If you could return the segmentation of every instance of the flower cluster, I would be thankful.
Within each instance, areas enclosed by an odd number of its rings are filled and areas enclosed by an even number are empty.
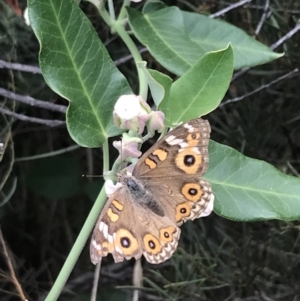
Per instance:
[[[115,125],[120,128],[129,130],[137,132],[140,134],[143,132],[146,125],[149,132],[153,134],[156,131],[161,132],[164,127],[164,116],[163,112],[159,111],[152,111],[148,104],[140,97],[141,96],[131,95],[123,95],[120,97],[115,105],[113,114],[114,120]]]

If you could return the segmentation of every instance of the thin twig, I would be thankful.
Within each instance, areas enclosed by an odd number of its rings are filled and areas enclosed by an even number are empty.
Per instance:
[[[300,14],[300,10],[295,9],[293,10],[294,9],[289,9],[285,7],[281,8],[276,8],[276,12],[278,13],[280,12],[284,12],[286,14]],[[248,7],[248,8],[252,8],[258,10],[264,10],[264,6],[262,5],[249,4]]]
[[[284,36],[281,38],[276,42],[269,47],[273,50],[275,49],[288,39],[289,39],[296,33],[300,30],[300,23],[297,23],[295,27]]]
[[[270,13],[269,8],[270,0],[266,0],[265,3],[264,11],[258,24],[255,31],[255,35],[258,35],[261,29],[263,24],[267,18],[271,15],[271,11]]]
[[[114,61],[114,62],[116,66],[121,65],[125,63],[134,57],[130,54],[124,57]],[[140,49],[139,50],[139,51],[141,54],[148,51],[149,50],[145,47]]]
[[[56,127],[58,126],[65,125],[65,122],[63,121],[57,120],[39,119],[41,118],[30,117],[20,114],[16,113],[6,109],[0,107],[0,113],[2,113],[13,117],[20,120],[25,121],[42,124],[45,125],[52,127]]]
[[[101,264],[101,259],[97,264],[95,268],[94,274],[93,285],[91,295],[91,297],[90,301],[96,301],[97,296],[98,286],[100,276]]]
[[[272,12],[270,11],[268,11],[269,5],[269,0],[266,0],[264,8],[264,13],[263,13],[261,18],[256,28],[255,32],[255,36],[257,36],[259,33],[261,29],[263,24],[267,18],[269,18]],[[247,67],[235,73],[232,79],[233,82],[236,78],[237,78],[244,74],[251,69],[249,68],[251,67]]]
[[[220,10],[220,11],[210,15],[209,17],[211,18],[215,18],[220,16],[226,13],[231,10],[241,6],[252,1],[253,0],[242,0],[242,1],[235,3],[227,7],[222,10]]]
[[[60,149],[60,150],[49,152],[37,155],[24,157],[17,158],[13,161],[15,162],[26,161],[40,159],[55,156],[66,153],[72,151],[76,150],[77,149],[81,147],[78,145],[73,145],[68,147]]]
[[[140,258],[135,261],[135,263],[133,273],[133,286],[139,288],[141,288],[142,287],[143,271],[141,263],[141,258]],[[133,292],[133,296],[132,300],[134,301],[138,301],[139,300],[139,296],[140,292],[139,289],[135,289]]]
[[[41,74],[41,72],[40,68],[35,66],[25,65],[17,63],[12,63],[1,60],[0,61],[0,69],[3,68],[28,72],[36,74]]]
[[[234,99],[229,99],[222,103],[221,103],[219,107],[222,107],[231,103],[239,101],[247,97],[259,92],[264,89],[268,88],[272,85],[284,79],[289,78],[296,75],[297,72],[298,74],[298,68],[297,68],[292,71],[291,71],[284,75],[272,81],[267,84],[265,84],[254,90],[239,97],[233,98]]]
[[[297,25],[283,37],[281,38],[276,42],[272,45],[269,47],[273,50],[276,48],[288,39],[290,38],[296,33],[300,30],[300,23],[297,23]],[[232,78],[231,82],[235,81],[238,78],[244,74],[251,69],[250,68],[250,67],[246,68],[245,68],[235,73]]]
[[[13,284],[14,284],[19,295],[22,300],[27,301],[28,299],[26,298],[21,286],[17,278],[10,258],[8,254],[5,242],[2,234],[2,230],[0,228],[0,242],[2,246],[4,258],[7,264],[9,271],[11,280]]]
[[[239,71],[234,74],[231,80],[231,82],[235,81],[235,80],[246,73],[250,70],[250,67],[246,67],[248,68],[245,68]]]
[[[28,72],[35,74],[42,74],[42,72],[40,68],[35,66],[26,65],[17,63],[13,63],[2,60],[0,60],[0,69],[4,68],[21,71]],[[117,66],[125,63],[129,60],[132,59],[132,55],[127,55],[124,57],[119,59],[114,61],[114,62],[116,65]],[[140,53],[144,53],[145,52],[149,50],[145,47],[139,50]]]
[[[4,206],[11,198],[14,194],[16,190],[17,184],[17,177],[13,177],[11,180],[11,184],[8,191],[4,195],[3,189],[1,192],[0,190],[1,198],[0,207]]]
[[[36,99],[30,96],[26,96],[20,95],[10,91],[0,88],[0,95],[10,99],[24,103],[32,106],[59,112],[66,113],[67,107],[62,105],[59,105]],[[41,73],[41,70],[37,67],[15,63],[5,62],[7,61],[0,60],[0,68],[6,68],[23,71],[35,73]],[[21,115],[2,109],[1,112],[7,114],[14,117],[18,119],[30,121],[44,124],[45,120],[34,118],[27,117],[23,115]],[[118,66],[125,63],[129,60],[132,59],[132,55],[128,55],[113,62]],[[139,50],[141,54],[149,50],[145,47]],[[54,121],[54,126],[60,125],[59,121]]]
[[[20,95],[10,91],[0,88],[0,95],[10,99],[14,100],[37,107],[47,109],[53,111],[57,111],[62,113],[66,113],[67,108],[66,106],[54,104],[49,102],[40,100],[33,98],[30,96],[26,96]]]

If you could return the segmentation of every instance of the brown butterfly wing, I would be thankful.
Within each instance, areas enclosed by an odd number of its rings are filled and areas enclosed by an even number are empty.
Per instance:
[[[152,146],[138,161],[133,171],[133,176],[140,179],[147,181],[157,180],[157,178],[163,179],[164,177],[171,176],[175,178],[179,176],[181,177],[197,176],[198,178],[204,174],[208,167],[209,160],[208,151],[208,147],[211,129],[208,121],[198,118],[190,121],[172,130],[164,137]]]
[[[142,253],[140,246],[140,239],[137,234],[135,229],[131,226],[130,222],[136,223],[137,217],[132,207],[132,202],[126,190],[122,187],[109,197],[102,211],[94,229],[90,246],[90,253],[91,261],[95,264],[99,262],[101,258],[106,256],[111,252],[116,263],[132,257],[139,258],[141,257]]]
[[[168,217],[179,226],[183,223],[189,220],[193,220],[202,216],[203,212],[207,209],[209,202],[214,199],[212,192],[211,185],[206,181],[200,178],[194,177],[189,177],[175,181],[173,177],[167,177],[159,182],[151,181],[151,183],[146,184],[146,189],[148,189],[155,194],[159,204],[163,209]]]
[[[101,214],[95,227],[91,243],[90,252],[92,262],[96,264],[103,257],[111,252],[116,262],[131,258],[140,258],[142,253],[150,263],[160,263],[170,258],[176,249],[180,234],[180,230],[177,226],[189,219],[193,219],[201,216],[212,196],[210,184],[200,178],[208,168],[208,147],[210,128],[208,121],[198,118],[180,126],[169,133],[146,152],[139,160],[133,171],[133,175],[149,194],[152,201],[160,207],[163,213],[159,215],[148,206],[143,206],[143,200],[135,199],[123,182],[123,187],[118,189],[108,200]]]
[[[208,147],[211,129],[208,121],[197,118],[174,129],[147,151],[138,162],[132,174],[141,180],[146,189],[156,196],[160,204],[166,212],[169,218],[179,225],[190,219],[193,220],[200,217],[202,213],[206,208],[213,196],[210,183],[200,178],[207,171],[209,159],[208,152]]]
[[[176,250],[180,234],[180,230],[172,220],[166,215],[159,216],[149,209],[133,199],[125,185],[118,189],[108,200],[96,224],[93,234],[90,246],[90,253],[91,261],[96,264],[111,252],[116,263],[133,257],[139,259],[143,253],[149,263],[159,263],[169,259]]]

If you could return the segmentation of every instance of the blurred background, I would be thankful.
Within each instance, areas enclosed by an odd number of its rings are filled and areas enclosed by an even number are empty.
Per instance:
[[[11,276],[10,267],[14,270],[23,292],[29,300],[44,300],[59,272],[84,222],[103,183],[101,178],[88,178],[81,175],[102,175],[102,149],[87,149],[77,146],[71,139],[63,122],[52,122],[65,120],[64,111],[69,103],[48,88],[38,68],[39,44],[30,26],[26,25],[23,16],[26,5],[25,0],[1,0],[0,8],[0,140],[8,142],[0,164],[0,219],[1,223],[0,248],[0,300],[23,300]],[[212,125],[212,139],[232,147],[248,156],[269,162],[283,172],[295,176],[300,174],[300,80],[298,70],[300,64],[299,34],[300,1],[280,0],[226,1],[172,0],[164,2],[168,5],[176,5],[182,10],[202,13],[208,15],[229,8],[220,18],[240,28],[266,45],[275,47],[275,52],[285,52],[285,56],[270,63],[252,68],[246,72],[237,71],[221,106],[206,117]],[[209,217],[186,223],[182,228],[182,234],[178,249],[172,259],[158,266],[151,265],[143,260],[144,286],[139,300],[237,300],[295,301],[300,300],[300,241],[299,222],[272,221],[251,223],[232,222],[213,214]],[[133,260],[115,264],[110,256],[103,260],[99,286],[98,300],[132,300]],[[110,54],[133,88],[137,92],[135,67],[123,42],[111,33],[98,14],[96,8],[88,2],[82,2],[80,6],[91,21]],[[59,300],[89,300],[94,274],[94,266],[90,262],[87,244]],[[38,100],[60,105],[61,111],[53,111],[31,105],[29,96]],[[175,78],[155,61],[143,46],[139,44],[149,68],[157,69]],[[111,148],[111,161],[117,156],[117,151]],[[143,147],[147,148],[154,142],[154,138]],[[244,2],[233,9],[232,4]],[[116,6],[121,5],[122,1],[115,1]],[[28,103],[21,102],[23,95]],[[133,7],[141,7],[141,2]]]

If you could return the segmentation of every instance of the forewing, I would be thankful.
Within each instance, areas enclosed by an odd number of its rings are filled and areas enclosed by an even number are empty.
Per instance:
[[[140,158],[133,171],[134,176],[145,181],[151,181],[156,178],[163,178],[172,174],[172,177],[197,175],[199,177],[205,173],[208,167],[209,158],[208,153],[208,147],[211,129],[208,121],[198,118],[190,121],[178,127],[171,131],[163,138],[156,143]]]

